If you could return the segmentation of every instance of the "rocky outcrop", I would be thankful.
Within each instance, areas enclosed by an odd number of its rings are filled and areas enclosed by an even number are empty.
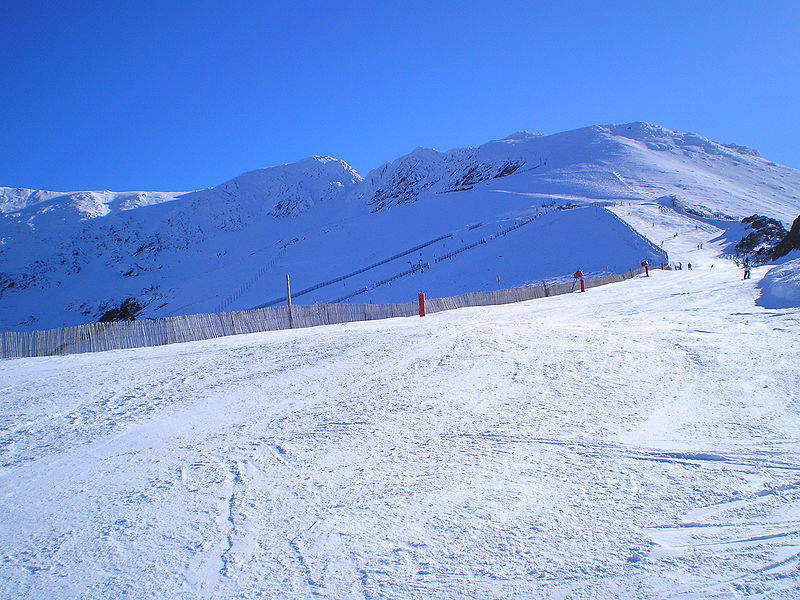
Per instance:
[[[775,246],[786,235],[786,231],[780,221],[761,215],[752,215],[742,219],[742,223],[749,227],[750,232],[735,245],[735,253],[749,257],[753,262],[764,262],[768,261]]]
[[[776,260],[784,256],[794,250],[800,250],[800,215],[793,222],[789,231],[785,236],[773,249],[771,256],[772,260]]]

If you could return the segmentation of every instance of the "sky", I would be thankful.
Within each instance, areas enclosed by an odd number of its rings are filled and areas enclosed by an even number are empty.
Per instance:
[[[596,124],[644,121],[758,149],[766,158],[799,169],[800,161],[800,1],[545,2],[411,1],[336,2],[152,1],[0,0],[0,185],[64,191],[86,189],[183,191],[214,186],[249,170],[293,162],[318,153],[344,159],[363,174],[422,145],[440,150],[482,144],[520,130],[549,134]]]

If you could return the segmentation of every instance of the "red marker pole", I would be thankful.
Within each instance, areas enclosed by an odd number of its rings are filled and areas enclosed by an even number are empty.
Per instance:
[[[585,273],[581,270],[577,270],[573,275],[574,278],[580,282],[580,290],[581,292],[585,292],[585,286],[583,278]],[[573,285],[573,289],[574,291],[574,287]]]
[[[422,317],[426,316],[425,305],[425,296],[424,292],[420,292],[418,295],[419,309],[419,316]]]

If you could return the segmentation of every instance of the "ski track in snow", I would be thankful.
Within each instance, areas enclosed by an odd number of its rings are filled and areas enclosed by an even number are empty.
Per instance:
[[[174,346],[0,362],[2,441],[0,448],[0,596],[11,598],[423,598],[797,598],[800,593],[800,347],[797,309],[765,310],[754,305],[761,268],[746,282],[731,263],[714,257],[717,230],[654,204],[614,209],[677,260],[696,263],[693,271],[651,272],[651,276],[581,293],[498,307],[463,309],[430,316],[240,336]]]

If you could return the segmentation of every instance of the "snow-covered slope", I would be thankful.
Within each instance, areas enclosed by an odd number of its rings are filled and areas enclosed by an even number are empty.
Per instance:
[[[790,223],[800,212],[800,173],[763,159],[754,151],[643,123],[592,127],[546,136],[522,132],[478,147],[441,152],[421,148],[362,177],[344,162],[330,157],[315,157],[293,164],[250,172],[214,188],[186,193],[47,192],[2,188],[0,199],[0,330],[38,329],[89,322],[131,297],[141,306],[140,318],[253,307],[282,297],[285,273],[291,275],[297,291],[317,288],[297,301],[331,301],[349,297],[367,302],[408,301],[421,289],[435,297],[564,277],[577,269],[597,273],[630,269],[644,259],[659,263],[658,255],[642,236],[659,245],[638,220],[633,232],[596,205],[616,205],[615,214],[626,221],[630,212],[663,221],[666,213],[721,218],[716,227],[734,229],[723,220],[759,213]]]
[[[757,282],[769,267],[754,268],[753,280],[744,280],[731,262],[715,260],[713,249],[696,247],[716,233],[695,228],[682,214],[669,213],[660,237],[685,224],[668,243],[672,252],[693,257],[693,270],[661,271],[620,284],[514,305],[452,311],[429,316],[241,336],[155,348],[0,362],[0,516],[0,598],[63,598],[372,599],[662,599],[666,598],[794,600],[800,596],[800,403],[800,321],[797,309],[769,310],[756,306]]]
[[[168,303],[171,288],[183,289],[183,297],[194,297],[199,291],[214,300],[241,282],[237,274],[227,277],[225,269],[236,266],[242,257],[286,244],[280,237],[296,229],[280,223],[320,203],[342,201],[349,188],[362,179],[347,163],[328,157],[314,157],[295,164],[249,172],[217,187],[190,193],[117,193],[109,192],[43,193],[4,189],[0,253],[0,302],[4,307],[1,326],[6,329],[40,328],[91,321],[126,297],[133,297],[146,307]],[[199,273],[217,274],[210,290],[195,284]]]
[[[0,213],[14,213],[26,217],[29,222],[34,220],[38,224],[48,218],[60,218],[64,221],[75,220],[84,220],[107,215],[112,212],[130,210],[172,200],[183,194],[179,192],[121,192],[99,191],[61,192],[15,188],[0,187]]]
[[[328,156],[316,156],[292,164],[249,172],[219,186],[191,195],[192,206],[206,205],[210,210],[218,210],[224,205],[226,210],[235,213],[236,227],[241,228],[244,224],[266,214],[275,217],[289,217],[296,216],[323,202],[329,202],[344,197],[352,186],[362,180],[361,176],[345,162]]]
[[[769,308],[779,308],[800,307],[800,252],[795,251],[788,256],[781,265],[772,268],[759,283],[761,294],[758,301],[759,305]]]
[[[557,196],[602,199],[652,199],[667,195],[677,196],[692,206],[701,206],[705,202],[716,210],[735,217],[763,213],[790,222],[800,207],[800,173],[761,158],[756,151],[742,146],[716,143],[699,135],[676,132],[654,125],[639,122],[623,125],[595,126],[548,136],[518,133],[473,149],[459,149],[441,153],[428,149],[419,149],[370,173],[357,193],[376,209],[406,202],[422,191],[449,192],[487,182],[490,188]]]

